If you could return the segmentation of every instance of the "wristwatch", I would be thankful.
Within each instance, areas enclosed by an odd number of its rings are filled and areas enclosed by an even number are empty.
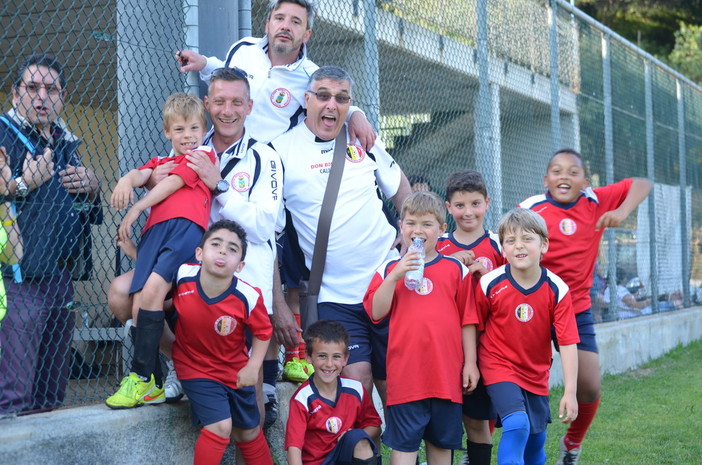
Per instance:
[[[14,179],[16,186],[15,197],[22,198],[24,198],[29,192],[28,186],[26,184],[21,176],[19,176]]]
[[[228,191],[230,186],[230,185],[227,180],[221,179],[223,180],[218,181],[215,188],[212,192],[213,196],[216,196]]]

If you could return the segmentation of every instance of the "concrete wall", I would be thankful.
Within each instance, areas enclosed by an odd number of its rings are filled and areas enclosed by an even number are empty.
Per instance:
[[[0,455],[2,463],[30,465],[97,464],[124,465],[138,463],[171,465],[192,463],[193,448],[199,430],[191,426],[188,402],[182,401],[174,405],[149,406],[134,410],[112,411],[103,405],[64,409],[49,413],[10,418],[0,420]],[[664,354],[679,345],[685,345],[702,337],[702,308],[698,307],[681,311],[597,325],[597,329],[603,373],[620,373]],[[279,420],[269,432],[268,437],[274,455],[279,464],[285,463],[283,447],[283,428],[287,418],[288,401],[297,384],[280,382],[279,386],[280,408]],[[558,384],[561,379],[560,361],[556,354],[551,384]],[[233,463],[233,452],[230,447],[223,463]]]

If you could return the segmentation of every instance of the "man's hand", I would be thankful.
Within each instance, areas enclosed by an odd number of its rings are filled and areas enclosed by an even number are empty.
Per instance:
[[[352,115],[349,121],[349,133],[350,139],[353,143],[358,139],[365,150],[370,151],[374,145],[377,137],[377,134],[364,114],[360,111],[355,111]]]
[[[92,200],[99,191],[99,180],[95,174],[89,169],[83,166],[66,165],[65,168],[58,173],[60,177],[60,181],[63,187],[71,194],[88,194]]]
[[[279,303],[274,303],[274,308],[271,317],[271,322],[273,326],[276,340],[287,348],[292,349],[298,346],[298,336],[303,330],[298,326],[293,313],[287,304],[284,301]]]
[[[216,159],[214,165],[207,154],[201,151],[193,151],[193,152],[186,154],[187,166],[197,173],[200,178],[207,186],[210,190],[214,190],[217,184],[221,179],[219,159]]]
[[[175,58],[178,62],[180,66],[179,70],[183,73],[193,71],[200,71],[206,67],[207,63],[207,58],[204,56],[192,51],[188,50],[181,50],[176,52]]]
[[[23,172],[22,176],[29,190],[34,190],[52,178],[54,174],[53,152],[48,147],[44,150],[43,154],[35,157],[32,153],[28,152],[23,163]]]
[[[7,154],[6,150],[4,146],[0,146],[0,195],[9,195],[9,183],[12,177],[12,171],[10,165],[10,158]]]

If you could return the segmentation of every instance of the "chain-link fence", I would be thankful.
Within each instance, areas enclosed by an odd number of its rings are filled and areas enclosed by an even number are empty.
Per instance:
[[[605,322],[633,314],[606,302],[604,288],[625,289],[638,297],[652,297],[652,304],[635,313],[659,312],[698,303],[702,276],[702,162],[702,89],[562,1],[322,0],[309,45],[309,57],[319,65],[336,64],[345,67],[355,79],[354,101],[380,130],[382,139],[408,176],[424,180],[442,196],[447,175],[459,169],[476,169],[485,176],[491,200],[486,226],[494,228],[501,214],[528,196],[543,191],[543,177],[550,154],[557,148],[572,147],[583,153],[595,187],[633,176],[647,177],[655,183],[652,195],[622,227],[608,231],[602,244],[593,293],[597,319]],[[12,392],[46,390],[68,376],[67,405],[103,401],[121,377],[128,352],[122,348],[123,330],[106,305],[110,280],[131,268],[131,263],[116,252],[114,238],[121,216],[106,203],[118,178],[153,156],[167,153],[169,145],[162,135],[161,108],[167,95],[185,89],[202,92],[196,75],[179,74],[172,54],[185,46],[223,59],[229,45],[242,35],[263,36],[267,2],[177,2],[123,0],[94,2],[60,0],[47,5],[21,0],[0,6],[0,41],[6,51],[0,59],[0,95],[6,112],[12,107],[15,74],[23,57],[42,51],[55,55],[64,63],[67,82],[63,115],[69,129],[83,141],[76,153],[101,181],[99,205],[104,217],[92,225],[92,271],[90,279],[74,281],[75,296],[63,290],[69,313],[58,316],[57,338],[68,333],[71,343],[30,339],[27,328],[45,324],[48,301],[33,302],[38,313],[25,315],[13,328],[23,340],[22,351],[33,345],[47,349],[45,379],[34,379],[18,361],[11,369],[20,371]],[[63,246],[39,235],[25,244],[25,254],[45,258],[45,276],[26,279],[19,287],[71,286],[54,278],[79,247],[59,258],[52,251]],[[34,216],[20,219],[19,226],[69,224],[56,198],[42,203]],[[9,301],[9,312],[30,303]],[[70,241],[67,227],[55,233]],[[42,401],[33,408],[51,407],[51,401]],[[27,358],[29,352],[11,354],[15,358]],[[40,291],[22,298],[40,299]],[[0,356],[9,357],[6,343]],[[6,268],[6,284],[13,270]]]

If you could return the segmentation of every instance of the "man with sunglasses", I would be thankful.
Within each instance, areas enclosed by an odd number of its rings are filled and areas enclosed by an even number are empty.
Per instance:
[[[90,254],[89,246],[81,245],[80,239],[90,238],[90,224],[98,224],[103,220],[99,199],[100,180],[92,170],[82,165],[77,149],[81,141],[67,129],[65,122],[60,118],[67,93],[63,67],[57,59],[49,55],[38,54],[27,57],[19,68],[12,89],[12,109],[0,117],[0,145],[6,149],[11,161],[12,176],[4,200],[11,200],[17,213],[24,244],[24,257],[20,265],[13,268],[5,265],[2,269],[8,304],[7,315],[0,329],[0,374],[0,415],[25,411],[54,409],[62,404],[67,386],[69,362],[68,355],[74,327],[74,312],[67,308],[73,297],[72,273],[76,274],[76,257]]]
[[[352,79],[346,71],[336,66],[323,66],[312,74],[305,95],[307,115],[301,124],[275,139],[271,143],[280,156],[284,168],[283,195],[285,206],[290,212],[307,267],[311,265],[321,207],[329,175],[337,135],[343,131],[347,141],[344,169],[330,231],[318,305],[319,318],[339,321],[350,334],[349,361],[342,375],[361,381],[368,392],[372,392],[373,380],[385,380],[384,360],[387,343],[387,326],[373,325],[363,307],[362,301],[375,270],[390,256],[399,256],[392,247],[397,233],[386,219],[379,191],[392,201],[398,211],[411,189],[408,181],[400,168],[379,142],[367,151],[350,134],[346,122],[352,95]]]

